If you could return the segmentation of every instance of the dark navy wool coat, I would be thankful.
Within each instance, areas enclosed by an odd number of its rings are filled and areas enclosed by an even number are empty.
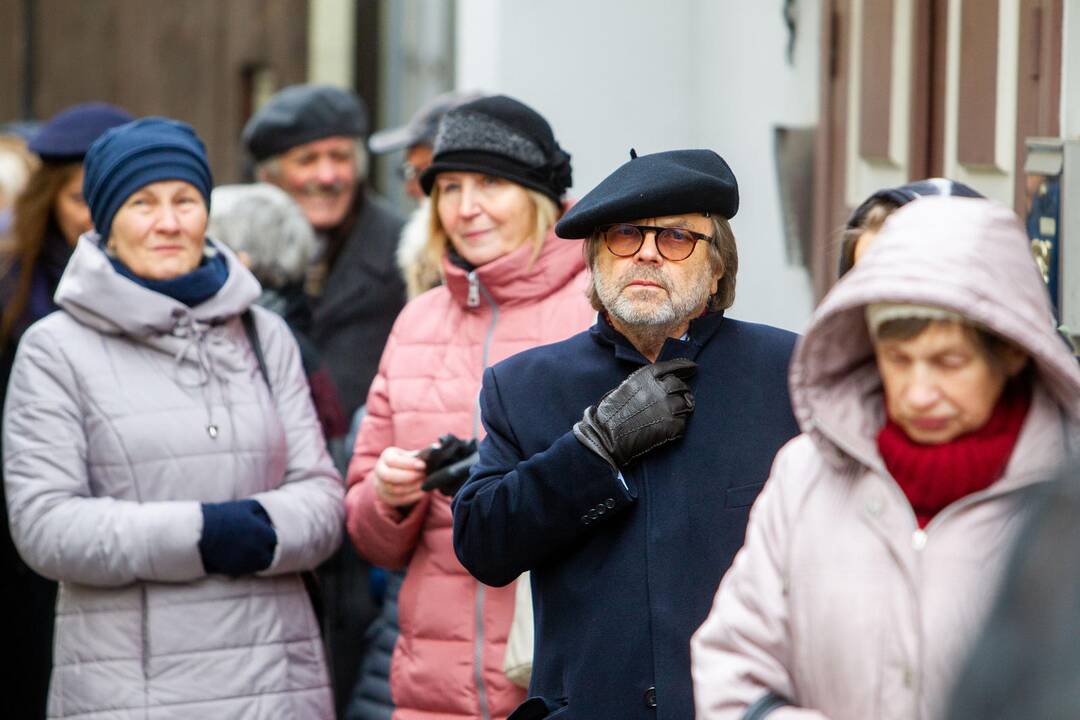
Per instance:
[[[624,470],[626,489],[611,468],[576,439],[571,428],[586,409],[647,361],[602,317],[592,329],[562,342],[526,351],[490,368],[484,375],[481,397],[482,418],[488,434],[480,447],[480,460],[454,502],[454,543],[460,562],[481,581],[501,587],[531,569],[536,623],[536,647],[530,693],[564,720],[685,720],[694,717],[688,641],[707,615],[720,580],[743,541],[749,509],[766,478],[777,450],[798,432],[789,402],[787,372],[796,335],[770,327],[735,321],[714,313],[691,322],[688,341],[668,339],[658,359],[685,357],[698,362],[697,374],[690,382],[697,403],[683,438],[650,452]],[[524,705],[514,717],[545,717],[547,712],[526,713]]]

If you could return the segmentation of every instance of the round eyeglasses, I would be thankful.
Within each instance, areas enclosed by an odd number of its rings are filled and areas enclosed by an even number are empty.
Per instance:
[[[654,233],[655,241],[658,253],[665,259],[671,261],[683,261],[692,254],[698,241],[712,241],[713,237],[679,227],[662,227],[617,223],[601,227],[599,231],[608,250],[617,257],[630,257],[639,252],[644,243],[645,235],[650,232]]]

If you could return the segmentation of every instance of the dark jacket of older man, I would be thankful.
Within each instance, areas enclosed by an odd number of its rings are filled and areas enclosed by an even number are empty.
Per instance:
[[[377,372],[379,361],[387,338],[405,299],[404,282],[395,261],[397,244],[404,221],[381,197],[360,186],[351,212],[339,228],[327,233],[327,273],[319,295],[314,304],[310,336],[323,358],[341,398],[342,407],[348,418],[365,402],[369,387]]]
[[[455,549],[463,564],[482,581],[498,587],[531,569],[536,621],[536,641],[530,700],[512,718],[597,718],[686,720],[693,717],[689,648],[690,637],[707,615],[717,585],[743,541],[750,506],[767,477],[775,452],[798,432],[788,396],[787,370],[796,335],[770,327],[727,319],[719,312],[691,321],[687,340],[668,339],[656,361],[686,358],[697,362],[697,374],[690,382],[697,405],[682,439],[660,447],[623,469],[626,486],[607,463],[577,440],[571,428],[589,406],[648,361],[602,316],[594,327],[563,342],[531,350],[499,363],[485,373],[481,397],[482,418],[488,434],[481,447],[480,462],[455,501]]]

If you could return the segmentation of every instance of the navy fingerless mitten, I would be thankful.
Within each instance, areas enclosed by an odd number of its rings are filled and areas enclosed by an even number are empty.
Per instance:
[[[210,574],[224,574],[232,576],[251,574],[268,568],[273,560],[277,537],[269,516],[258,501],[250,499],[236,501],[202,504],[203,530],[198,546],[205,570]]]

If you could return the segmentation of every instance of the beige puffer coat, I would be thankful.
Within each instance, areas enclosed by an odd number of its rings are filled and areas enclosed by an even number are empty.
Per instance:
[[[282,320],[258,307],[252,307],[273,387],[269,393],[238,317],[260,293],[258,284],[225,248],[231,274],[219,293],[192,309],[117,275],[93,236],[82,237],[56,293],[61,310],[36,324],[23,337],[15,362],[4,415],[5,482],[12,533],[19,552],[37,572],[60,581],[48,717],[90,719],[237,718],[333,718],[332,702],[318,627],[299,572],[315,567],[339,545],[343,518],[343,485],[325,450],[294,340]],[[233,579],[205,573],[197,546],[203,525],[200,504],[252,497],[261,502],[278,533],[272,565],[260,574]]]
[[[795,352],[790,375],[793,406],[804,433],[779,451],[769,479],[752,510],[745,543],[719,587],[712,611],[690,644],[698,720],[738,719],[929,720],[941,716],[957,669],[985,617],[1012,541],[1033,493],[1076,442],[1080,408],[1080,369],[1055,329],[1047,293],[1028,251],[1025,232],[1012,211],[985,200],[927,197],[902,208],[888,219],[874,247],[823,301]],[[950,504],[920,530],[907,498],[885,468],[874,439],[884,420],[881,385],[864,317],[864,306],[880,300],[924,304],[950,309],[1014,342],[1033,358],[1035,381],[1032,404],[1004,475],[989,487]],[[792,704],[776,707],[775,698],[783,698]]]

